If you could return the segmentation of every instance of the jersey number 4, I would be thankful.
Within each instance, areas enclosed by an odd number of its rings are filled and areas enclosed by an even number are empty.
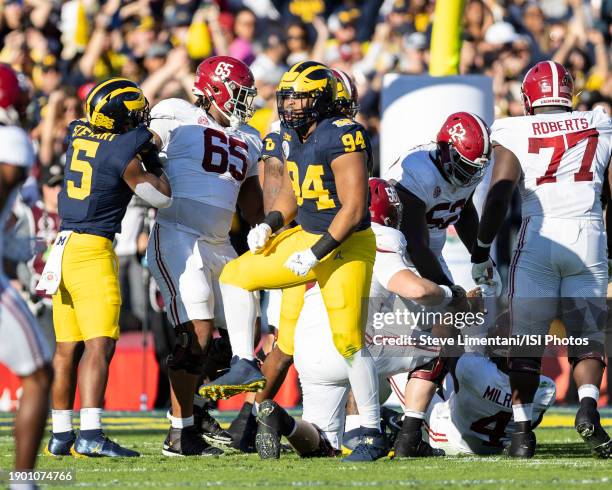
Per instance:
[[[81,173],[80,185],[71,179],[67,179],[67,186],[66,191],[69,198],[80,200],[86,199],[91,193],[92,176],[93,170],[90,162],[95,158],[99,146],[99,142],[77,138],[72,143],[72,157],[69,164],[69,171],[73,173]]]
[[[505,436],[505,430],[512,417],[512,412],[500,411],[494,415],[480,419],[471,424],[470,429],[476,433],[489,436],[489,441],[483,443],[488,446],[501,447],[501,438]]]
[[[301,187],[300,185],[299,170],[295,161],[287,161],[286,163],[292,186],[297,202],[297,206],[302,206],[304,199],[316,199],[317,210],[330,209],[335,208],[335,201],[329,197],[329,191],[323,187],[322,177],[325,173],[322,165],[308,165]]]
[[[529,138],[528,142],[529,146],[528,149],[529,153],[539,154],[541,149],[546,148],[553,148],[552,158],[544,175],[536,179],[536,185],[540,185],[548,183],[555,183],[557,180],[556,173],[560,165],[564,153],[586,139],[587,143],[579,170],[574,175],[574,182],[592,181],[594,172],[590,171],[597,147],[599,132],[594,129],[588,129],[586,130],[557,136],[541,138]]]
[[[203,168],[208,172],[223,174],[228,171],[236,181],[241,181],[245,178],[247,169],[247,156],[236,148],[241,148],[248,152],[248,144],[236,138],[229,137],[223,132],[207,127],[204,131],[204,154],[202,164]],[[230,156],[234,157],[240,161],[240,166],[230,160]],[[214,159],[213,155],[219,156]]]

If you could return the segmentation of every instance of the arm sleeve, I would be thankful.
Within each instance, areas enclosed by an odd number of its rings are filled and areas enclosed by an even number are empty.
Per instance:
[[[279,132],[271,132],[263,139],[262,146],[259,159],[264,161],[272,157],[279,159],[282,162],[284,158],[282,150],[282,143],[281,136]]]
[[[126,133],[121,135],[118,139],[113,142],[117,148],[117,153],[116,157],[110,160],[115,163],[118,175],[122,177],[128,164],[139,152],[143,148],[152,140],[153,135],[149,129],[144,126],[140,126]]]

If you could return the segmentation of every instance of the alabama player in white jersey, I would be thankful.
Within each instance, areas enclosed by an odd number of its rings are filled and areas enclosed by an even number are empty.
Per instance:
[[[603,329],[606,323],[605,299],[608,281],[606,242],[601,205],[602,182],[612,154],[612,121],[601,109],[590,111],[572,111],[573,79],[561,64],[545,60],[531,68],[523,81],[522,90],[526,116],[497,120],[492,129],[492,139],[495,150],[495,165],[478,234],[478,242],[472,253],[473,277],[477,280],[490,275],[493,267],[488,257],[489,248],[507,211],[512,194],[517,184],[521,195],[523,222],[511,265],[508,291],[511,308],[512,335],[546,335],[552,320],[560,314],[572,344],[568,350],[580,401],[580,408],[576,416],[575,427],[595,455],[608,458],[612,452],[612,442],[601,426],[597,409],[600,382],[605,365],[604,338]],[[533,397],[537,387],[544,342],[530,348],[520,347],[511,349],[510,380],[513,393],[513,410],[518,432],[513,435],[509,453],[515,457],[533,457],[535,450],[535,436],[529,425],[532,418]]]
[[[272,400],[266,400],[259,405],[256,447],[261,458],[278,458],[280,453],[280,436],[284,434],[302,456],[333,456],[341,447],[345,416],[345,407],[350,387],[346,364],[334,346],[325,308],[318,286],[314,284],[304,295],[304,305],[296,327],[294,361],[299,374],[302,388],[304,409],[301,421],[295,420]],[[458,286],[440,286],[420,277],[411,271],[405,255],[406,244],[403,235],[396,229],[401,215],[401,204],[393,187],[382,179],[373,178],[369,180],[370,194],[370,210],[377,249],[370,292],[372,312],[391,311],[396,295],[426,303],[440,303],[444,298],[465,297],[465,291]],[[434,381],[442,375],[442,365],[439,359],[439,348],[430,346],[398,348],[381,345],[370,346],[379,376],[389,376],[401,372],[413,373],[406,388],[412,411],[405,419],[406,429],[412,425],[407,419],[412,415],[417,422],[415,428],[403,434],[400,445],[396,447],[396,456],[422,456],[443,455],[441,451],[435,452],[422,441],[420,425],[435,389]],[[376,331],[368,327],[373,337]],[[401,326],[404,332],[408,331],[406,326]]]
[[[222,312],[221,298],[218,287],[218,277],[224,265],[237,255],[229,242],[229,232],[237,204],[248,223],[253,225],[263,218],[261,190],[258,179],[257,162],[261,143],[257,132],[245,124],[253,113],[254,80],[249,68],[239,60],[224,56],[206,58],[197,68],[193,90],[197,98],[195,105],[179,99],[164,100],[152,108],[150,128],[159,135],[162,141],[161,157],[173,191],[173,204],[157,214],[147,252],[149,266],[162,292],[168,317],[176,331],[177,343],[168,360],[172,405],[171,428],[163,448],[163,455],[175,456],[218,454],[218,450],[207,445],[198,434],[193,419],[193,396],[214,328],[215,311]]]
[[[52,377],[50,349],[31,312],[19,293],[12,287],[0,264],[0,357],[0,361],[20,377],[23,391],[15,421],[16,471],[33,471],[47,416],[49,391]],[[23,101],[25,96],[20,87],[16,73],[7,64],[0,64],[0,229],[4,229],[19,188],[25,180],[34,161],[34,151],[26,133],[19,125],[19,110],[26,107]],[[21,481],[14,488],[35,488],[35,484]],[[2,256],[2,238],[0,234],[0,259]]]
[[[490,149],[489,129],[484,121],[476,115],[464,111],[449,115],[437,135],[436,142],[419,146],[410,151],[390,167],[385,177],[395,185],[404,207],[404,218],[400,226],[408,244],[408,252],[412,262],[420,275],[438,284],[453,285],[453,279],[441,255],[446,239],[446,230],[449,225],[454,225],[460,238],[470,253],[475,240],[478,224],[478,215],[472,201],[472,196],[476,187],[482,179],[489,163]]]

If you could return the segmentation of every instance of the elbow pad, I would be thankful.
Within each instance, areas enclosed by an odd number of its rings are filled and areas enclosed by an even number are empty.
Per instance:
[[[149,182],[143,182],[138,184],[137,184],[134,191],[136,195],[152,206],[160,209],[169,207],[172,202],[172,196],[167,196],[158,190]]]

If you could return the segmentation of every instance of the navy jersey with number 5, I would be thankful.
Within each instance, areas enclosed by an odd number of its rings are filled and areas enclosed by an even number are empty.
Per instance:
[[[367,166],[369,170],[372,164],[371,145],[365,129],[353,120],[343,117],[332,117],[320,121],[312,133],[304,143],[301,142],[296,132],[281,125],[282,148],[287,168],[297,200],[298,212],[296,220],[308,233],[325,233],[341,206],[337,193],[333,171],[331,165],[332,161],[346,153],[366,151],[367,157]],[[370,215],[368,210],[355,231],[363,230],[370,227]]]
[[[112,240],[121,228],[121,222],[133,193],[123,178],[126,167],[144,145],[151,140],[152,134],[146,127],[142,126],[123,134],[101,133],[94,133],[86,121],[78,120],[70,123],[68,136],[69,146],[67,151],[64,184],[58,198],[59,212],[62,222],[61,229],[105,237]]]

